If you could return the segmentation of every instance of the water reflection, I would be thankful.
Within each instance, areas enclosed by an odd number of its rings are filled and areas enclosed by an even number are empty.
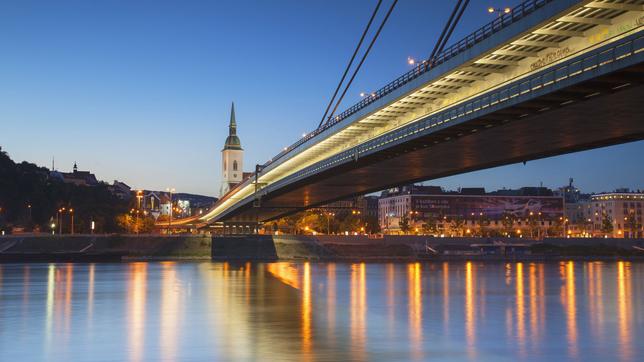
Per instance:
[[[469,358],[476,358],[475,339],[475,330],[476,326],[475,315],[476,314],[475,307],[475,283],[474,281],[475,275],[474,267],[472,262],[466,262],[465,279],[465,328],[466,346]]]
[[[630,360],[632,357],[632,335],[631,326],[632,322],[631,297],[631,278],[630,263],[621,261],[617,262],[617,301],[618,331],[620,351],[619,354],[622,360]]]
[[[598,343],[602,345],[604,338],[604,319],[603,292],[602,275],[603,265],[599,262],[593,262],[587,264],[588,274],[587,282],[588,288],[588,295],[589,299],[588,304],[588,315],[590,320],[591,330],[595,339],[597,339]]]
[[[67,361],[79,356],[100,356],[105,360],[155,361],[212,360],[424,360],[431,357],[440,360],[533,360],[556,359],[636,361],[642,354],[644,295],[644,263],[622,262],[504,263],[456,262],[396,264],[334,263],[197,263],[65,264],[1,265],[0,284],[0,361],[35,360]]]
[[[568,347],[568,353],[571,358],[576,358],[578,353],[577,338],[577,306],[575,286],[575,273],[574,262],[570,261],[565,263],[564,272],[564,278],[565,282],[561,289],[561,302],[565,310],[566,316],[566,324]]]
[[[304,265],[302,287],[302,305],[301,309],[302,317],[301,316],[302,324],[302,349],[307,356],[311,350],[311,317],[312,319],[311,310],[311,270],[310,263],[306,262]]]
[[[524,282],[523,271],[523,263],[520,262],[516,264],[516,322],[517,336],[520,355],[524,358],[526,353],[525,349],[526,337],[525,324],[524,287],[523,280]]]
[[[360,360],[364,360],[366,355],[365,351],[366,337],[366,265],[363,263],[351,265],[350,306],[351,340],[354,347],[354,358]]]
[[[395,295],[396,291],[395,286],[395,266],[392,262],[386,265],[386,288],[385,288],[388,319],[388,327],[389,335],[392,336],[396,333],[395,326],[395,313],[396,309],[395,300]]]
[[[129,352],[129,361],[142,361],[144,357],[144,346],[146,327],[146,303],[147,263],[131,263],[129,270],[129,280],[128,293],[129,301],[128,316],[129,328],[128,332]]]
[[[327,332],[332,342],[335,342],[335,332],[336,306],[336,302],[337,298],[336,293],[336,263],[329,263],[327,266],[327,300],[326,298],[327,307],[326,311],[327,315]]]
[[[422,292],[421,271],[421,267],[420,263],[415,263],[408,266],[408,287],[409,293],[408,300],[408,314],[412,355],[416,359],[422,359],[422,325],[423,315]]]
[[[178,321],[180,308],[179,303],[179,286],[177,282],[176,270],[176,266],[174,262],[163,262],[161,272],[161,305],[159,318],[161,322],[160,337],[161,354],[167,361],[175,361],[177,353],[177,343]]]
[[[447,333],[449,324],[449,314],[450,296],[449,292],[450,288],[449,275],[449,263],[445,262],[442,264],[443,280],[442,286],[443,294],[443,318],[444,332]]]
[[[94,293],[95,273],[95,269],[96,265],[94,264],[89,265],[87,293],[87,303],[88,323],[92,324],[91,323],[93,319],[94,299]]]

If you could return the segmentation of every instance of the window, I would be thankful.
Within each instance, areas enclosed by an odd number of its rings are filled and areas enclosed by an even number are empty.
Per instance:
[[[227,167],[227,163],[228,162],[224,161],[224,171],[226,171]]]
[[[233,171],[237,171],[238,169],[238,164],[236,160],[234,160],[233,165]]]

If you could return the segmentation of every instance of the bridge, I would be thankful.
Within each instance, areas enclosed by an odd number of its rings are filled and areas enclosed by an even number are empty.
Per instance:
[[[643,71],[644,39],[642,32],[644,1],[614,0],[579,1],[571,0],[528,0],[444,50],[435,58],[421,62],[413,69],[334,117],[263,164],[256,167],[256,172],[221,198],[213,208],[203,215],[172,222],[177,226],[203,225],[218,222],[245,222],[266,221],[309,208],[402,184],[427,180],[503,165],[644,139]]]

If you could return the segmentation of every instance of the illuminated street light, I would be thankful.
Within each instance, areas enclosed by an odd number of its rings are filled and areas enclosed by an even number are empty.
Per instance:
[[[73,236],[74,232],[74,215],[73,213],[74,211],[71,207],[69,210],[71,221],[71,233]]]
[[[413,65],[412,66],[416,64],[416,62],[414,58],[410,57],[407,58],[407,62],[409,65]]]
[[[169,204],[170,202],[169,209],[168,229],[168,235],[170,232],[171,225],[172,219],[172,207],[173,209],[172,202],[172,194],[175,192],[175,188],[166,188],[166,192],[169,192]]]
[[[503,14],[507,14],[511,12],[511,8],[510,7],[500,8],[489,7],[487,10],[489,14],[496,13],[499,17],[502,16]]]

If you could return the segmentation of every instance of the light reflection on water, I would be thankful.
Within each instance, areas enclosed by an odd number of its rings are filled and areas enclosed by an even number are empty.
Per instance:
[[[644,351],[640,342],[644,336],[644,262],[566,262],[558,263],[484,263],[474,262],[387,264],[343,263],[188,263],[70,264],[0,264],[0,361],[45,360],[55,361],[84,360],[173,361],[198,360],[372,360],[487,360],[491,361],[538,360],[601,360],[636,361]]]

